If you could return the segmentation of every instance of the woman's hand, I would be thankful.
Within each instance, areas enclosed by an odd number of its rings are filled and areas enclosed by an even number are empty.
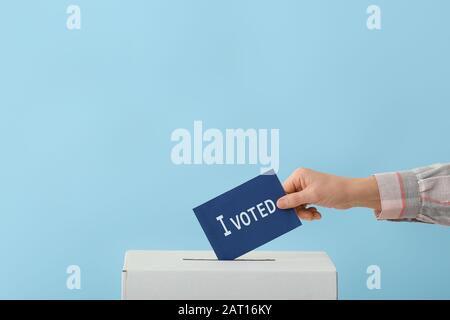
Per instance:
[[[282,209],[295,208],[296,211],[300,218],[307,220],[317,220],[321,218],[320,212],[314,207],[306,207],[310,205],[318,205],[324,207],[340,209],[348,209],[354,207],[365,207],[377,210],[381,210],[381,205],[377,182],[373,176],[366,178],[348,178],[327,174],[304,168],[299,168],[292,173],[286,180],[283,185],[284,189],[287,194],[277,201],[277,206]]]

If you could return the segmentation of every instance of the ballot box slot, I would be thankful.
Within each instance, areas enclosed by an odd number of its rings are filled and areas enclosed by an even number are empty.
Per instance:
[[[251,261],[256,262],[265,262],[276,261],[276,259],[266,258],[268,259],[244,259],[226,260],[221,260],[210,258],[184,258],[181,260],[186,261],[235,261],[240,262],[238,261],[245,262]]]

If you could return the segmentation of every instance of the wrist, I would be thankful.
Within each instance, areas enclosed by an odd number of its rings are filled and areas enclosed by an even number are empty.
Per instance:
[[[371,176],[366,178],[350,178],[348,181],[348,191],[349,203],[351,207],[364,207],[373,209],[377,210],[381,210],[381,204],[377,181],[375,177]]]

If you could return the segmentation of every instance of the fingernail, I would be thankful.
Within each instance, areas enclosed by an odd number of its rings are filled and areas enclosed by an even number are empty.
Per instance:
[[[284,198],[280,198],[279,200],[278,198],[277,204],[278,208],[282,209],[286,207],[287,205],[287,200]]]

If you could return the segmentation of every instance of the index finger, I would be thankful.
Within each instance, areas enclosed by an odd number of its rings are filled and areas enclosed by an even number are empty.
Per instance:
[[[287,194],[296,192],[302,190],[301,186],[296,183],[295,184],[296,176],[294,171],[285,181],[284,180],[283,187],[284,189]]]

